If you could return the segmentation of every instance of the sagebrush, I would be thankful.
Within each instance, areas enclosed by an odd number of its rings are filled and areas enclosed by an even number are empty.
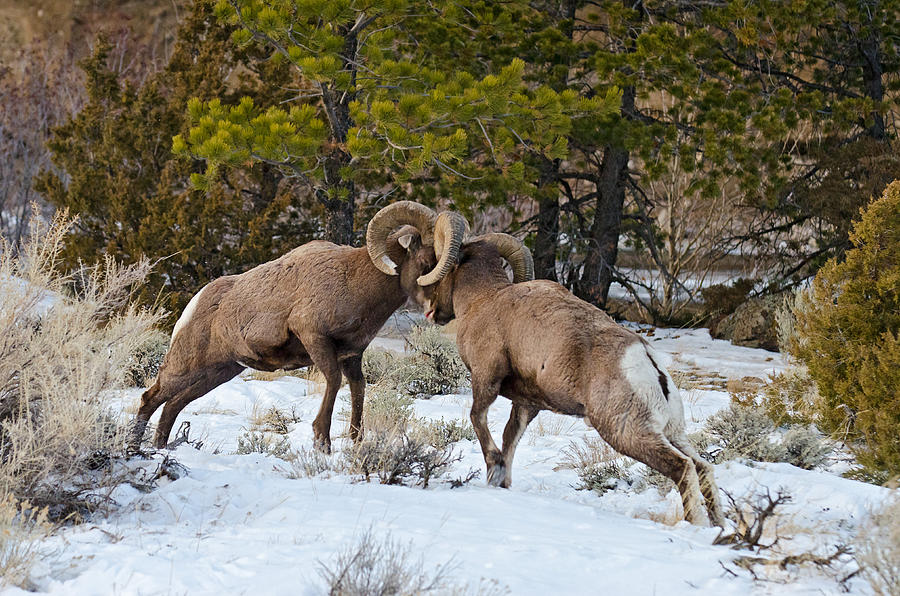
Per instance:
[[[136,348],[129,358],[124,373],[124,382],[126,386],[135,387],[148,387],[158,374],[160,367],[169,348],[170,338],[167,333],[159,331],[152,334],[147,341]]]
[[[814,429],[806,425],[789,425],[782,434],[776,433],[776,425],[763,408],[733,402],[730,406],[710,416],[701,432],[691,437],[701,455],[715,463],[740,458],[769,462],[786,462],[804,469],[812,469],[824,463],[833,450],[833,445]]]
[[[26,502],[18,501],[9,494],[0,504],[0,588],[7,586],[15,586],[25,589],[32,589],[28,581],[31,568],[40,554],[38,549],[41,541],[51,533],[52,526],[47,520],[47,509],[36,509]]]
[[[39,508],[47,507],[51,519],[85,514],[106,501],[106,492],[125,479],[114,461],[123,454],[125,426],[110,406],[111,390],[121,387],[125,369],[136,350],[155,336],[154,325],[162,318],[159,311],[134,305],[134,293],[151,269],[147,261],[124,267],[109,259],[66,276],[58,270],[61,246],[72,221],[62,212],[47,226],[36,217],[31,239],[16,256],[4,243],[0,259],[0,381],[0,499],[10,496]]]
[[[414,559],[411,554],[412,548],[411,544],[404,545],[388,536],[378,540],[369,529],[357,543],[340,552],[333,562],[320,564],[320,573],[331,596],[410,595],[432,593],[449,589],[447,578],[450,568],[447,563],[430,570],[426,569],[422,559]]]
[[[857,537],[857,559],[864,575],[878,596],[900,596],[900,497],[895,489],[892,501],[874,513]]]
[[[241,455],[259,453],[276,457],[282,459],[288,459],[291,447],[289,441],[286,437],[276,434],[253,430],[243,432],[238,438],[237,447],[235,453]]]
[[[468,371],[461,359],[455,342],[443,335],[439,327],[430,326],[414,326],[410,331],[407,341],[409,353],[404,355],[377,347],[366,350],[363,356],[363,370],[367,383],[388,386],[410,396],[427,398],[431,396],[451,393],[468,384]]]

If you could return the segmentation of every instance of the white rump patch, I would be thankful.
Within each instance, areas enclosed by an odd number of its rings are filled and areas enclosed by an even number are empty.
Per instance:
[[[176,336],[181,329],[185,326],[192,316],[198,304],[200,296],[207,286],[204,286],[198,293],[194,295],[175,324],[170,342],[170,348]]]
[[[620,367],[627,380],[636,394],[646,400],[651,396],[657,396],[660,401],[665,402],[665,397],[660,386],[659,373],[648,356],[644,344],[640,342],[635,342],[626,349],[620,362]]]

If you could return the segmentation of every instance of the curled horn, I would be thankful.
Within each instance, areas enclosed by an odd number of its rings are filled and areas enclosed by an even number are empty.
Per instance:
[[[387,238],[394,230],[403,225],[412,225],[417,228],[422,238],[422,242],[427,244],[432,241],[437,214],[430,208],[412,201],[399,201],[381,209],[370,221],[367,228],[366,241],[369,256],[375,266],[384,273],[390,275],[397,275],[396,266],[387,254]]]
[[[477,238],[494,246],[505,260],[509,262],[513,270],[513,282],[517,283],[534,279],[534,267],[532,255],[529,250],[521,241],[510,235],[503,233],[487,233]]]
[[[427,274],[421,276],[416,280],[420,286],[427,286],[438,282],[446,275],[450,268],[458,262],[460,247],[469,229],[468,224],[464,217],[456,212],[447,211],[441,213],[437,218],[434,229],[434,249],[438,262],[434,269]]]

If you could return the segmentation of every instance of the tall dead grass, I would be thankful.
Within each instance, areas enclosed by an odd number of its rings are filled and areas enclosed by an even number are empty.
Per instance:
[[[0,501],[0,588],[12,585],[28,589],[32,587],[28,584],[30,569],[40,555],[39,548],[40,541],[50,533],[52,526],[47,520],[47,509],[36,510],[27,503],[20,502],[9,495],[5,500]]]
[[[857,559],[864,575],[878,596],[900,596],[900,493],[895,494],[892,502],[873,514],[867,525],[862,530],[857,540]]]
[[[47,510],[51,520],[84,515],[105,502],[107,491],[125,479],[115,464],[124,447],[124,425],[110,408],[111,390],[120,386],[132,352],[150,339],[162,313],[135,305],[131,298],[151,268],[147,261],[125,267],[108,258],[94,267],[85,267],[69,276],[57,269],[64,237],[74,221],[61,213],[48,225],[35,216],[31,238],[16,255],[5,241],[0,245],[0,438],[0,500],[13,498]]]

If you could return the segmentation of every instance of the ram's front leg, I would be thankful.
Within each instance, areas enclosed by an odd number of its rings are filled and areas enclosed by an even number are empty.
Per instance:
[[[473,375],[473,404],[470,414],[470,418],[476,435],[481,445],[487,469],[487,480],[490,485],[499,486],[506,474],[502,453],[493,440],[487,424],[487,412],[492,403],[496,400],[499,390],[499,382],[477,382]]]
[[[317,448],[326,453],[331,453],[330,430],[333,410],[337,393],[341,385],[342,373],[332,342],[326,337],[313,334],[299,335],[312,360],[326,378],[326,387],[321,406],[313,424],[314,443]]]

